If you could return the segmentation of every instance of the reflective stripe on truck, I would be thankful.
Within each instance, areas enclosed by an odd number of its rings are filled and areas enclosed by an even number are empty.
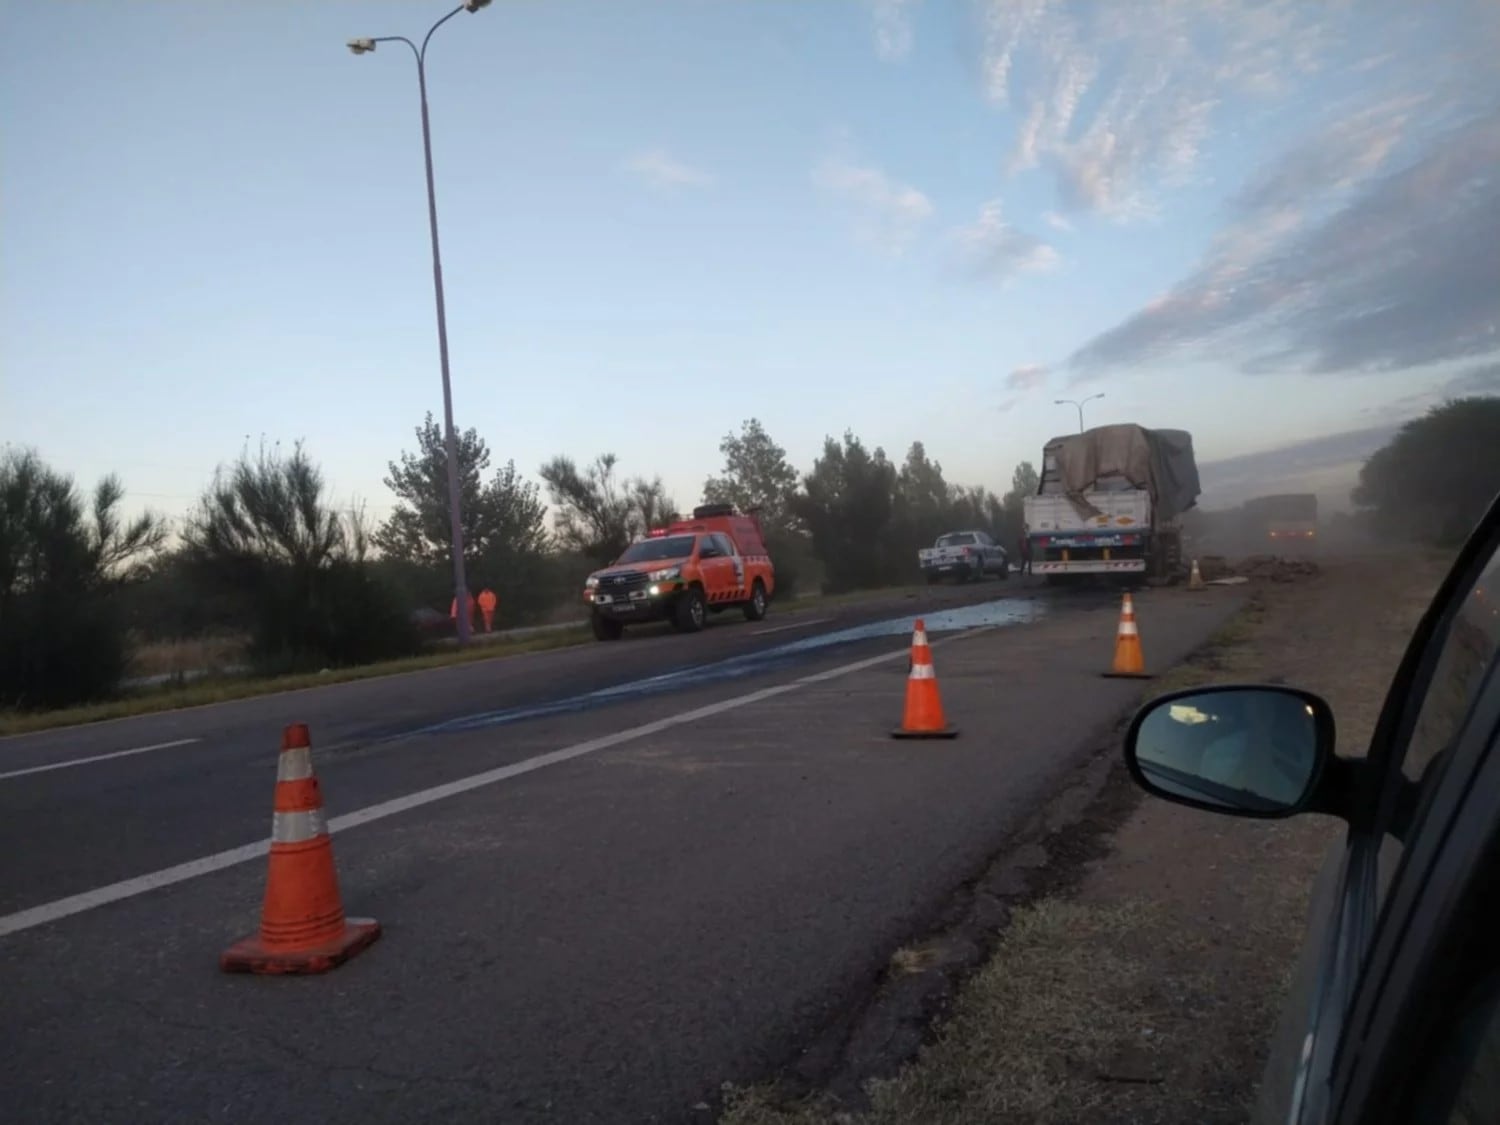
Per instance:
[[[1032,566],[1033,572],[1038,574],[1061,573],[1117,573],[1144,572],[1147,568],[1145,559],[1105,560],[1035,561]]]

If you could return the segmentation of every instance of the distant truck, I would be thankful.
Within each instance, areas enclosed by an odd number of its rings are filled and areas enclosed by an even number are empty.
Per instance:
[[[918,552],[919,565],[928,583],[933,584],[948,576],[962,582],[982,579],[985,575],[994,574],[1004,580],[1009,578],[1009,563],[1007,551],[984,531],[973,530],[947,533],[938,537],[933,547],[922,549]]]
[[[1267,541],[1274,547],[1304,547],[1310,545],[1317,535],[1318,509],[1316,494],[1281,494],[1256,498],[1245,503],[1243,509],[1246,529],[1263,543]]]
[[[752,514],[741,514],[730,505],[704,505],[695,509],[692,517],[652,531],[628,547],[611,566],[587,576],[583,597],[590,607],[591,628],[597,641],[619,640],[628,624],[666,620],[682,633],[702,630],[708,615],[739,607],[748,621],[763,620],[775,591],[775,573],[758,519]]]
[[[1135,424],[1119,424],[1052,439],[1044,447],[1038,493],[1023,499],[1023,514],[1033,570],[1053,585],[1097,575],[1164,586],[1187,577],[1187,568],[1182,556],[1181,515],[1194,507],[1201,490],[1190,433],[1179,430],[1148,429]]]

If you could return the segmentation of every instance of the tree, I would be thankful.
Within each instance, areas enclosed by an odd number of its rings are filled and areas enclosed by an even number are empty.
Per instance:
[[[708,504],[730,503],[742,511],[757,509],[762,525],[772,534],[789,528],[792,520],[792,500],[798,487],[798,473],[787,461],[784,449],[772,440],[758,419],[752,418],[744,421],[740,435],[726,434],[718,447],[725,458],[722,476],[707,479],[704,486],[704,502]]]
[[[620,483],[615,474],[617,459],[613,453],[603,453],[581,471],[571,458],[559,455],[539,470],[556,512],[556,536],[563,549],[576,552],[595,564],[606,564],[618,557],[631,542],[650,527],[676,517],[678,511],[659,477],[648,481],[639,476]]]
[[[520,566],[542,555],[547,548],[546,508],[539,498],[539,486],[521,477],[510,460],[487,481],[483,480],[491,455],[486,444],[473,428],[456,435],[466,570],[482,569],[486,562],[501,566]],[[451,561],[452,547],[446,448],[443,432],[430,413],[416,430],[417,452],[402,452],[400,462],[391,462],[385,483],[399,499],[397,507],[373,537],[374,544],[390,557],[434,567],[443,567]]]
[[[159,550],[168,532],[163,521],[149,512],[127,522],[119,512],[125,490],[116,476],[102,478],[87,504],[70,478],[54,471],[29,450],[0,454],[0,623],[0,704],[33,708],[53,708],[104,698],[117,690],[128,665],[127,635],[117,591],[140,576],[147,557]]]
[[[390,592],[376,580],[366,560],[368,542],[362,509],[339,510],[326,503],[324,478],[298,442],[289,456],[263,447],[255,459],[246,452],[227,470],[221,468],[183,529],[186,556],[197,579],[217,592],[234,594],[251,630],[250,658],[265,670],[362,663],[402,655],[418,648],[416,630]]]
[[[1016,542],[1023,533],[1024,519],[1023,503],[1026,496],[1035,495],[1040,485],[1040,476],[1030,461],[1022,461],[1014,468],[1011,488],[1000,502],[1001,511],[998,516],[1004,525],[995,529],[1007,544]]]
[[[1447,545],[1463,542],[1500,489],[1500,397],[1472,397],[1452,400],[1405,424],[1393,439],[1366,462],[1351,498],[1357,507],[1368,510],[1381,534]]]
[[[830,437],[825,440],[824,452],[805,479],[793,509],[812,537],[815,552],[825,567],[825,586],[832,591],[865,588],[882,585],[899,565],[892,548],[883,538],[893,519],[897,471],[878,446],[872,454],[852,432],[846,432],[842,444]]]

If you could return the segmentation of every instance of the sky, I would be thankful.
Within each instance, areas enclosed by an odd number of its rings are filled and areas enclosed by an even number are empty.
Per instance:
[[[551,456],[616,453],[623,475],[661,475],[678,504],[693,504],[722,462],[718,441],[754,415],[805,472],[828,436],[850,430],[897,460],[919,439],[953,481],[1005,490],[1015,464],[1077,425],[1076,398],[1091,425],[1125,421],[1192,431],[1200,463],[1355,466],[1393,426],[1451,395],[1500,390],[1500,5],[1487,0],[1122,0],[1103,3],[1056,0],[500,0],[443,25],[428,51],[430,105],[456,421],[530,476]],[[354,57],[350,37],[423,34],[451,5],[423,0],[0,1],[0,442],[31,447],[84,483],[118,472],[133,504],[178,517],[246,443],[305,441],[339,500],[387,514],[386,468],[442,403],[414,57],[400,42]]]

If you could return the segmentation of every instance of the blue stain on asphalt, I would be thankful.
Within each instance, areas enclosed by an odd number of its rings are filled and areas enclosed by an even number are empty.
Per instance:
[[[575,713],[618,702],[645,698],[688,687],[700,687],[776,670],[819,651],[859,642],[911,634],[917,617],[922,617],[928,634],[1026,624],[1046,614],[1045,603],[1031,599],[1005,599],[925,614],[911,614],[797,640],[763,650],[707,664],[698,665],[554,701],[464,716],[419,729],[412,734],[454,733],[482,729],[538,718]]]

